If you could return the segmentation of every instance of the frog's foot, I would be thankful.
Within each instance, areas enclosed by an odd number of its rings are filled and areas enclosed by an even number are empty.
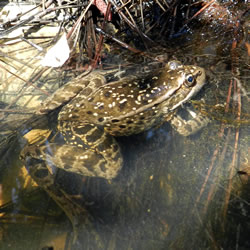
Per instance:
[[[170,122],[171,126],[180,134],[184,136],[189,136],[196,133],[197,132],[206,126],[210,122],[209,118],[204,116],[200,113],[198,113],[198,114],[193,111],[189,109],[186,109],[186,110],[192,118],[188,120],[183,119],[180,115],[177,114],[173,116]]]
[[[37,183],[40,187],[41,186],[46,189],[48,187],[54,184],[54,178],[51,177],[51,173],[50,169],[47,168],[46,162],[42,159],[40,159],[40,157],[39,148],[35,145],[30,145],[25,147],[22,151],[20,155],[21,160],[23,161],[27,170],[31,176]]]

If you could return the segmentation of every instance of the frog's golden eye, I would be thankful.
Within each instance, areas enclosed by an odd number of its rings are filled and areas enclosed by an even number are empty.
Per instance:
[[[188,74],[186,77],[185,82],[184,83],[186,87],[191,87],[195,85],[195,78],[192,74]]]

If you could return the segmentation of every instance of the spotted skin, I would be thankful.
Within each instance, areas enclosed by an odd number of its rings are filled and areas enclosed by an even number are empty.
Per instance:
[[[145,75],[137,76],[129,76],[118,81],[106,84],[105,78],[98,73],[92,73],[84,77],[80,76],[57,91],[48,99],[44,103],[38,112],[44,114],[62,106],[58,116],[58,130],[63,136],[64,140],[64,144],[56,144],[51,139],[50,143],[43,142],[27,146],[29,147],[36,147],[37,155],[33,154],[33,157],[46,160],[48,165],[57,167],[86,176],[90,176],[101,177],[107,179],[111,179],[117,176],[123,161],[119,146],[116,141],[114,136],[128,136],[132,134],[136,134],[149,129],[173,118],[177,108],[195,95],[205,83],[205,73],[204,69],[199,67],[190,65],[186,67],[177,61],[171,61],[163,68],[156,72]],[[25,152],[30,151],[25,148]]]

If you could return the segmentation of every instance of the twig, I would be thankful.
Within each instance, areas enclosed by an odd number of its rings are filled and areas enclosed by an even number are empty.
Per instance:
[[[4,31],[0,32],[0,38],[2,38],[9,34],[10,33],[18,28],[23,26],[24,25],[28,23],[36,17],[36,15],[41,15],[39,16],[45,15],[55,9],[51,9],[53,10],[49,9],[51,10],[40,11],[37,13],[24,20],[20,22],[16,25]],[[53,2],[53,0],[49,0],[46,4],[46,7],[49,7]]]
[[[148,37],[145,33],[141,32],[137,26],[129,20],[116,4],[113,0],[110,0],[111,4],[113,5],[116,12],[121,15],[122,19],[123,17],[126,23],[127,21],[127,23],[133,30],[137,31],[137,32],[143,39],[143,41],[145,37],[148,41],[149,41],[153,43],[156,43]]]
[[[70,31],[68,32],[67,37],[68,42],[69,42],[73,39],[72,38],[77,31],[79,28],[80,30],[80,25],[82,20],[85,16],[91,5],[93,4],[94,0],[91,0],[84,11],[78,19]]]
[[[96,68],[96,66],[101,56],[100,55],[104,39],[104,37],[103,33],[101,33],[98,44],[95,55],[94,61],[92,67],[92,68]],[[105,30],[106,25],[108,18],[110,14],[111,8],[111,3],[108,3],[107,10],[106,8],[106,13],[104,18],[104,22],[102,24],[102,30]]]
[[[35,87],[34,88],[39,90],[44,93],[44,94],[49,96],[50,94],[46,91],[42,89],[41,89],[33,84],[32,82],[28,81],[27,81],[21,77],[10,71],[1,65],[0,64],[0,68],[4,69],[6,71],[10,74],[21,80],[27,84],[29,86]]]
[[[0,65],[1,68],[4,68],[4,69],[5,70],[11,74],[12,74],[18,78],[23,81],[29,86],[31,86],[37,89],[38,89],[47,95],[49,95],[49,93],[41,89],[36,86],[35,86],[29,81],[27,81],[23,79],[15,74],[11,72],[6,69],[2,66]],[[25,84],[21,89],[21,90],[13,101],[9,104],[8,105],[5,109],[8,109],[17,102],[18,99],[22,96],[24,91],[25,91]],[[36,81],[45,71],[49,69],[50,68],[44,68],[43,70],[39,72],[33,80],[34,81]],[[1,114],[0,119],[4,119],[5,115],[6,114]]]
[[[209,2],[203,7],[189,19],[185,22],[184,23],[182,27],[177,33],[181,33],[185,26],[189,23],[196,17],[201,13],[213,3],[217,0],[212,0]]]
[[[234,149],[233,153],[232,162],[229,169],[229,181],[227,191],[225,195],[225,203],[223,211],[224,220],[224,222],[226,217],[230,196],[231,196],[232,184],[232,179],[234,171],[235,171],[237,159],[237,155],[239,140],[239,128],[236,128],[235,138]],[[236,80],[234,79],[235,80],[231,80],[231,86],[233,82],[234,88],[234,92],[237,96],[237,103],[235,99],[234,102],[234,108],[236,104],[237,106],[235,112],[236,112],[237,120],[240,121],[241,117],[241,101],[240,88],[238,85]],[[232,49],[231,49],[233,57],[233,61],[232,65],[236,65],[237,63],[237,59],[234,54],[235,50],[237,46],[237,42],[234,38],[232,45]],[[236,70],[235,67],[232,67],[232,74],[234,75]],[[236,27],[240,26],[237,22]],[[235,29],[235,32],[237,32],[237,29]],[[235,36],[238,34],[234,34]]]

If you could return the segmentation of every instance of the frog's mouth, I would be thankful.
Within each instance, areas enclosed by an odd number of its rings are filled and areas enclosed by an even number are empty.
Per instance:
[[[193,97],[198,93],[205,83],[205,80],[203,84],[198,84],[194,87],[191,90],[186,97],[176,104],[169,110],[172,111],[179,107],[179,106],[183,104],[189,100]]]

